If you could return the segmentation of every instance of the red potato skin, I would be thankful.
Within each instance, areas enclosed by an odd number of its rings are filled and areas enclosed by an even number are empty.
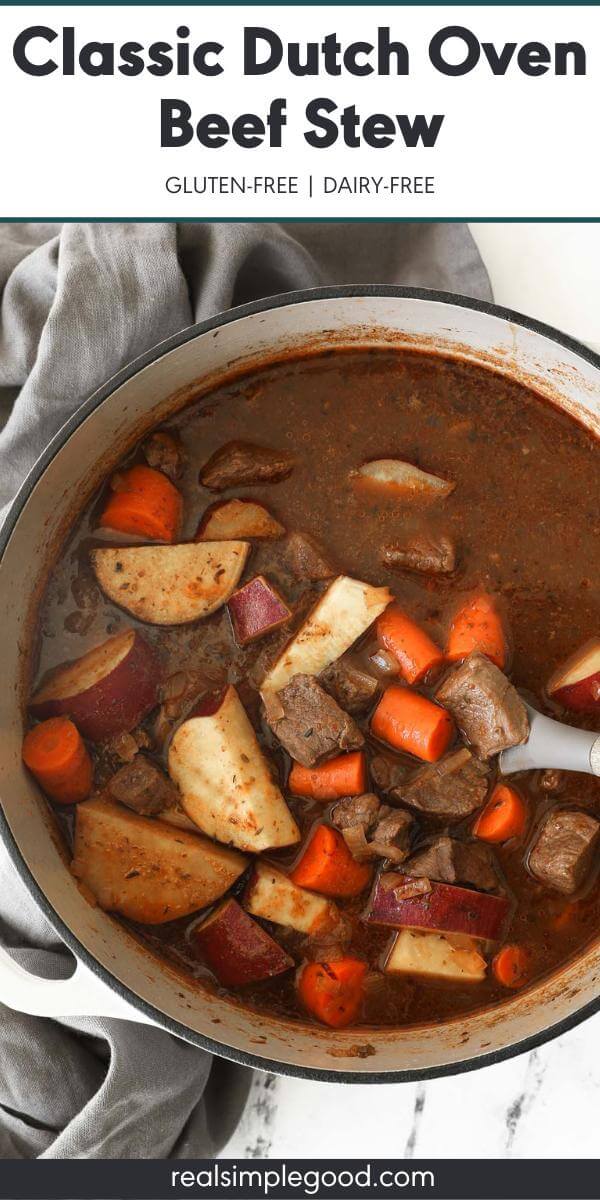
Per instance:
[[[161,671],[158,657],[154,649],[136,630],[130,650],[113,670],[84,691],[60,698],[49,698],[41,703],[36,703],[35,695],[30,705],[31,714],[40,720],[52,716],[69,715],[83,736],[93,742],[103,742],[118,734],[131,731],[158,702]]]
[[[277,591],[263,576],[256,576],[231,596],[227,605],[236,642],[242,646],[267,634],[278,628],[291,617],[291,610]]]
[[[547,685],[547,692],[553,700],[571,711],[592,713],[600,710],[600,669],[598,663],[600,656],[600,638],[593,638],[577,651],[558,669],[554,673]],[[561,683],[576,671],[580,677],[573,682]],[[589,660],[589,674],[582,674],[582,665],[585,672],[585,665]]]
[[[405,900],[397,896],[393,889],[385,889],[379,877],[369,904],[366,920],[369,924],[428,930],[444,933],[466,934],[476,938],[498,940],[501,936],[510,908],[510,902],[503,898],[452,885],[432,882],[432,892]],[[410,876],[405,876],[406,883],[410,881]]]
[[[294,961],[272,937],[251,917],[240,906],[234,898],[228,898],[210,916],[193,930],[193,939],[201,956],[223,986],[235,988],[255,983],[282,973],[295,966]]]
[[[592,713],[600,710],[600,671],[598,671],[584,679],[579,680],[575,683],[550,692],[551,698],[555,701],[571,711],[586,712]]]

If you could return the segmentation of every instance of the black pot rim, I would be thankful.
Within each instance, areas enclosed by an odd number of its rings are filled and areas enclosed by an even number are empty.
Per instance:
[[[351,1084],[413,1082],[459,1074],[495,1064],[538,1047],[574,1028],[600,1010],[600,996],[562,1020],[534,1035],[497,1050],[450,1064],[421,1069],[363,1072],[352,1072],[311,1068],[273,1060],[242,1051],[195,1032],[135,994],[95,958],[53,908],[26,863],[0,805],[0,834],[13,863],[29,892],[49,923],[76,957],[106,986],[164,1030],[206,1051],[253,1069],[310,1080]],[[0,562],[22,511],[39,479],[71,435],[114,391],[144,368],[194,338],[248,316],[286,306],[319,300],[368,297],[408,298],[441,303],[485,313],[537,333],[573,352],[600,371],[600,355],[576,340],[547,324],[493,303],[438,290],[394,285],[348,285],[291,291],[233,308],[185,328],[136,358],[113,376],[78,408],[56,434],[30,471],[15,498],[0,532]]]

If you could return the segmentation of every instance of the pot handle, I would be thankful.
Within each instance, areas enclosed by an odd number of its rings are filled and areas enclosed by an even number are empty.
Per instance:
[[[94,1016],[115,1018],[151,1025],[157,1024],[142,1012],[132,1006],[106,985],[76,958],[76,969],[69,979],[54,980],[38,977],[23,969],[4,948],[0,945],[0,999],[3,1004],[19,1012],[42,1017]]]

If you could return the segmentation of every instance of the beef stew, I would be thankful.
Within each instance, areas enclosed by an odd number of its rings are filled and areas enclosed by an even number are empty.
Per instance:
[[[540,978],[578,951],[597,931],[597,783],[581,776],[566,777],[557,795],[536,772],[517,778],[527,817],[523,829],[490,846],[473,832],[478,816],[495,793],[498,750],[527,738],[527,716],[520,694],[566,721],[600,727],[598,704],[572,710],[546,693],[551,674],[599,629],[600,607],[591,584],[599,546],[592,481],[598,478],[598,446],[585,430],[515,383],[465,363],[403,352],[342,352],[273,366],[198,401],[137,448],[82,515],[53,570],[40,615],[40,657],[23,757],[49,797],[74,850],[74,871],[102,906],[121,915],[148,944],[213,987],[234,990],[245,1003],[297,1019],[389,1025],[441,1020],[503,999],[507,975],[493,968],[503,950],[517,947],[527,961],[521,984]],[[132,769],[122,774],[124,740]]]

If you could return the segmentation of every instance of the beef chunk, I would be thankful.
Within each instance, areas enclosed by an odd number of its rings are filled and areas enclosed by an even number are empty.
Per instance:
[[[344,712],[312,676],[298,674],[273,698],[271,711],[266,714],[268,722],[281,743],[294,759],[306,767],[312,767],[321,760],[341,751],[359,748],[364,742],[363,735],[350,716]]]
[[[383,564],[392,570],[410,570],[426,574],[441,575],[452,573],[456,566],[456,550],[454,542],[447,536],[421,533],[403,542],[397,541],[383,546],[381,555]]]
[[[372,757],[369,767],[371,778],[377,788],[384,793],[389,793],[394,796],[409,774],[411,769],[406,763],[379,755]]]
[[[292,472],[295,460],[293,455],[288,451],[271,449],[243,441],[231,441],[214,453],[200,470],[200,484],[217,492],[236,486],[278,482],[286,477]]]
[[[111,799],[121,803],[141,814],[148,815],[156,814],[167,808],[174,807],[178,802],[178,793],[175,787],[159,768],[143,755],[139,754],[133,760],[122,767],[108,782],[105,790]]]
[[[329,666],[320,676],[320,682],[344,709],[351,713],[360,713],[365,711],[374,700],[379,688],[378,681],[371,675],[349,659],[341,658]]]
[[[526,707],[513,686],[503,673],[488,659],[480,653],[473,653],[451,673],[437,690],[436,699],[450,711],[458,727],[477,755],[485,758],[525,741],[529,732],[529,723]]]
[[[356,797],[348,797],[338,802],[332,811],[331,820],[335,827],[341,830],[352,854],[359,861],[367,861],[379,858],[389,859],[397,864],[403,862],[409,852],[410,838],[414,820],[406,810],[394,809],[386,805],[381,805],[379,799],[372,792]]]
[[[372,793],[366,793],[362,795],[347,797],[336,803],[331,815],[332,824],[339,830],[361,827],[367,832],[373,827],[380,811],[380,802],[377,796]]]
[[[174,481],[181,476],[183,468],[183,458],[180,446],[176,439],[170,434],[165,431],[158,430],[151,434],[143,443],[142,448],[143,453],[149,466],[161,471]]]
[[[337,574],[336,569],[318,543],[307,534],[291,533],[286,540],[285,554],[294,575],[300,580],[317,581],[330,579]]]
[[[382,847],[395,848],[408,854],[412,829],[414,820],[410,813],[403,809],[396,809],[386,806],[382,806],[377,823],[374,828],[371,837],[372,842]]]
[[[422,811],[450,821],[461,819],[469,815],[482,805],[488,791],[489,769],[486,764],[475,758],[468,749],[463,748],[447,755],[438,762],[421,767],[410,781],[392,790],[392,796]]]
[[[529,868],[538,880],[547,886],[566,894],[574,893],[582,884],[591,867],[595,849],[598,844],[600,832],[600,822],[590,814],[578,810],[552,810],[545,819],[529,857]]]
[[[440,836],[410,857],[403,866],[407,874],[452,884],[469,884],[481,890],[492,891],[498,888],[499,880],[495,864],[495,857],[489,846],[478,842],[464,843],[446,836]]]

